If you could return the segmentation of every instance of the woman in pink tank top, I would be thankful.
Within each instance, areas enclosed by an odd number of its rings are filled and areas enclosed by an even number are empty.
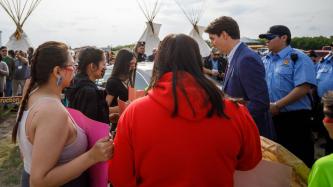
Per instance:
[[[14,144],[19,137],[20,148],[23,155],[25,168],[22,186],[87,186],[89,185],[85,180],[84,172],[90,167],[95,164],[110,159],[113,154],[113,142],[107,137],[100,140],[89,150],[85,146],[86,138],[84,132],[76,125],[60,102],[60,95],[63,89],[69,85],[74,75],[75,68],[73,58],[70,56],[69,49],[65,44],[58,42],[46,42],[38,47],[33,56],[31,64],[31,79],[22,100],[20,107],[16,125],[14,127],[12,137]],[[43,99],[48,97],[47,101]]]

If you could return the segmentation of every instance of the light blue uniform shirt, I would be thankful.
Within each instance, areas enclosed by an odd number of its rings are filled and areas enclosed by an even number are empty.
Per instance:
[[[213,60],[212,58],[212,69],[214,70],[218,70],[218,61],[217,60]]]
[[[268,87],[270,102],[275,102],[279,100],[287,95],[296,87],[306,83],[316,86],[316,78],[315,67],[311,59],[307,55],[300,51],[287,46],[278,53],[274,54],[270,52],[267,56],[263,57],[263,62],[265,67],[266,73],[266,80]],[[298,110],[311,109],[311,101],[308,96],[304,96],[303,98],[282,108],[279,112],[286,112]],[[296,62],[293,62],[290,57],[292,53],[298,54],[298,58]]]
[[[328,91],[331,90],[333,90],[333,53],[332,53],[328,55],[327,55],[321,63],[318,63],[317,68],[317,73],[316,77],[317,83],[317,88],[318,96],[321,97]]]

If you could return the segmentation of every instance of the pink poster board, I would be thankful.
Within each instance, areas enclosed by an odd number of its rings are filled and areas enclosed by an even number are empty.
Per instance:
[[[125,109],[126,109],[129,104],[129,102],[125,102],[122,100],[118,99],[119,113],[119,115],[121,115]]]
[[[127,107],[130,103],[131,102],[132,102],[137,99],[145,96],[145,91],[143,90],[136,90],[135,88],[131,87],[129,87],[128,90],[128,101],[126,102],[119,99],[118,100],[119,114],[121,115],[122,113]]]
[[[82,129],[83,129],[87,136],[88,140],[88,149],[89,149],[100,139],[105,137],[109,135],[109,125],[96,121],[93,120],[87,117],[77,110],[69,108],[67,108],[67,110],[77,125]],[[94,165],[88,169],[90,180],[90,186],[93,187],[107,187],[108,183],[108,166],[107,162],[101,162]]]
[[[129,96],[128,94],[128,100],[131,102],[137,99],[145,96],[145,91],[143,90],[136,90],[135,88],[131,87],[130,88],[129,86],[128,91]]]

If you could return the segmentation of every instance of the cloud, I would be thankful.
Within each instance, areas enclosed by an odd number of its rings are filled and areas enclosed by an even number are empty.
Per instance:
[[[250,3],[246,2],[243,3],[235,1],[225,1],[227,2],[217,4],[216,6],[210,8],[215,12],[222,12],[231,16],[237,16],[249,13],[254,11],[260,6],[251,2],[253,1],[250,1]]]
[[[120,1],[104,0],[93,1],[85,0],[59,0],[55,1],[42,1],[25,25],[24,29],[29,36],[33,44],[37,45],[44,41],[53,40],[65,41],[75,47],[86,44],[100,46],[126,44],[135,42],[140,36],[146,27],[145,22],[146,20],[139,8],[136,0],[124,0]],[[232,16],[239,24],[241,31],[241,35],[253,38],[257,38],[258,34],[267,31],[270,26],[277,24],[284,24],[290,27],[291,31],[294,36],[299,36],[332,35],[333,27],[331,23],[333,2],[332,0],[268,0],[204,0],[205,4],[202,6],[204,13],[199,24],[205,26],[214,19],[223,15]],[[162,0],[163,3],[160,11],[155,20],[155,22],[162,24],[160,35],[161,38],[170,33],[187,33],[192,29],[191,25],[175,2],[174,0]],[[3,30],[2,39],[3,43],[7,41],[9,37],[15,30],[15,26],[6,14],[0,8],[0,30]],[[200,4],[203,0],[179,0],[187,10],[201,8]]]
[[[312,26],[307,28],[309,29],[307,30],[312,31],[317,31],[319,28],[315,26]]]

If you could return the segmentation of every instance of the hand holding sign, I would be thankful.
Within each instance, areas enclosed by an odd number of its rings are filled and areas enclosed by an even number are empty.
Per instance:
[[[145,91],[143,90],[136,90],[135,88],[131,87],[129,87],[128,90],[128,101],[126,102],[119,99],[118,98],[119,114],[120,116],[122,113],[127,107],[130,103],[131,102],[132,102],[137,99],[145,96]]]

